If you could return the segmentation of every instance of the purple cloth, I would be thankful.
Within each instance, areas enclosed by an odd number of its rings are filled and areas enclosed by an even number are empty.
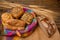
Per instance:
[[[0,19],[0,24],[2,24],[2,21]]]
[[[13,37],[6,37],[6,40],[13,40]]]

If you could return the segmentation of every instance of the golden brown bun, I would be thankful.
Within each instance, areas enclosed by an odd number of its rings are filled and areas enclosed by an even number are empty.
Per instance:
[[[33,16],[29,13],[25,12],[27,13],[23,13],[25,14],[21,17],[21,20],[25,21],[28,25],[29,24],[32,22]]]
[[[2,22],[6,23],[9,19],[13,19],[12,18],[11,14],[7,13],[3,13],[1,17],[2,18]]]
[[[25,12],[24,11],[23,9],[19,7],[14,7],[16,8],[13,8],[11,13],[14,18],[18,18],[22,16],[21,15]]]
[[[7,21],[8,24],[12,26],[19,27],[24,27],[25,26],[25,22],[21,20],[15,19],[11,19]]]
[[[9,29],[16,30],[16,29],[20,30],[25,28],[25,22],[17,19],[11,19],[7,21],[7,25],[4,26]]]

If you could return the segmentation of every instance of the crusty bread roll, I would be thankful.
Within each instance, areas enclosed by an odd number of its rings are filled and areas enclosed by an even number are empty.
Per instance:
[[[7,13],[3,13],[2,16],[1,16],[3,21],[8,21],[6,20],[12,19],[12,18],[11,14]]]
[[[32,22],[33,16],[29,13],[25,12],[23,16],[22,15],[21,20],[25,21],[28,25],[29,24]]]
[[[7,13],[3,13],[1,17],[2,21],[3,26],[4,25],[8,25],[7,24],[6,22],[10,19],[12,19],[12,18],[11,14]]]
[[[25,22],[21,20],[15,19],[11,19],[7,21],[8,25],[8,27],[11,26],[11,28],[15,28],[14,27],[19,30],[26,28],[25,27]]]
[[[18,18],[21,17],[21,16],[24,12],[23,8],[18,7],[14,7],[11,12],[11,13],[14,18]]]

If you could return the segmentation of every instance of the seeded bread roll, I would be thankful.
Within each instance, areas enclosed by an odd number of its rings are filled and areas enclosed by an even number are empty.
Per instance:
[[[17,7],[16,7],[12,9],[11,13],[14,18],[17,18],[21,17],[22,14],[23,16],[24,12],[23,8]]]
[[[29,24],[32,22],[33,16],[29,13],[25,12],[23,16],[22,15],[21,20],[25,21],[28,25]]]

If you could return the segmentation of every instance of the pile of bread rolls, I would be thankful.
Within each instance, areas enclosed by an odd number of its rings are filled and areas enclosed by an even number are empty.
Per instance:
[[[11,11],[10,13],[6,12],[2,14],[1,19],[2,17],[2,23],[4,27],[5,28],[13,30],[20,30],[25,28],[25,26],[31,23],[33,18],[33,15],[29,14],[28,12],[24,12],[23,8],[19,7],[14,7]]]

